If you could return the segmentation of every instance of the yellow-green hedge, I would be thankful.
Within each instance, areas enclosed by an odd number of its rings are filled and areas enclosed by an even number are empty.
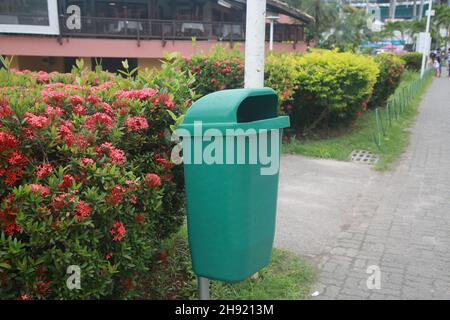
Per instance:
[[[282,111],[291,116],[293,127],[302,130],[320,120],[318,124],[331,126],[346,125],[367,107],[367,102],[371,95],[379,73],[379,68],[373,58],[369,56],[325,50],[315,50],[310,53],[269,53],[266,63],[265,85],[274,89],[278,92]],[[194,73],[196,80],[194,88],[199,95],[204,95],[217,90],[242,87],[244,75],[243,68],[243,57],[236,51],[216,47],[209,55],[205,54],[194,55],[191,59],[184,61],[184,69]]]
[[[298,87],[295,92],[294,99],[294,106],[290,112],[294,127],[302,129],[316,123],[319,118],[319,123],[331,126],[353,120],[359,113],[367,108],[367,102],[371,95],[379,73],[379,67],[372,57],[350,53],[342,53],[334,51],[319,50],[297,57],[297,65],[295,72],[298,77]]]

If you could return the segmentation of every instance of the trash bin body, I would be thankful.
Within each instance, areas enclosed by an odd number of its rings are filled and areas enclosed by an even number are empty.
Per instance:
[[[188,234],[194,272],[200,277],[230,282],[242,281],[256,272],[269,263],[274,239],[278,184],[278,169],[270,174],[261,174],[268,165],[250,156],[255,154],[255,144],[259,154],[259,146],[266,145],[272,161],[280,161],[281,130],[289,125],[289,118],[277,116],[277,97],[273,89],[243,89],[222,91],[200,100],[191,109],[181,127],[192,133],[195,131],[195,121],[202,121],[203,132],[189,136],[183,135],[183,150],[189,149],[205,150],[217,139],[223,143],[216,145],[223,155],[223,163],[195,163],[194,159],[184,164],[187,204]],[[222,107],[231,113],[229,118],[223,116],[220,112],[214,116],[214,108]],[[273,139],[277,139],[276,149],[271,151]],[[271,109],[258,114],[257,109]],[[211,133],[206,132],[208,128],[216,130]],[[242,151],[246,156],[243,162]],[[231,133],[226,129],[234,129]],[[252,110],[243,111],[239,108]]]

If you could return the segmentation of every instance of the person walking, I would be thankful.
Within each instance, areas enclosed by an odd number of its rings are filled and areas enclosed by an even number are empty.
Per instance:
[[[441,75],[441,60],[439,56],[436,56],[434,59],[433,66],[435,70],[435,75],[436,77],[440,77]]]
[[[449,48],[446,59],[447,65],[448,77],[450,77],[450,50]]]

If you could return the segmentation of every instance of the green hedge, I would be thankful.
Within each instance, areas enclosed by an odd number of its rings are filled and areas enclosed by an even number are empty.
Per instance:
[[[397,86],[405,65],[398,57],[388,54],[382,54],[375,57],[351,53],[326,50],[314,50],[308,53],[269,53],[266,60],[265,85],[273,88],[278,92],[281,112],[291,116],[292,127],[298,131],[302,131],[324,126],[329,127],[347,126],[358,117],[367,109],[369,104],[380,107],[394,91]],[[197,93],[201,96],[218,90],[242,87],[244,82],[243,57],[239,50],[229,50],[217,45],[210,54],[200,53],[184,61],[183,70],[190,71],[195,75],[196,81],[194,87]]]
[[[421,70],[422,58],[422,54],[417,52],[410,52],[412,53],[407,53],[399,57],[405,62],[405,68],[409,70],[415,71],[419,71]]]
[[[375,87],[371,98],[368,105],[372,108],[381,107],[385,105],[388,98],[394,93],[400,82],[404,69],[405,62],[397,56],[389,53],[382,53],[375,56],[375,61],[378,63],[379,73]]]
[[[293,107],[294,97],[300,85],[300,79],[299,75],[300,69],[299,59],[302,55],[293,53],[280,53],[278,52],[269,54],[266,61],[265,72],[265,85],[274,89],[278,93],[280,104],[284,112],[288,113]]]
[[[290,112],[293,128],[302,131],[318,125],[332,126],[347,125],[364,111],[373,89],[379,72],[377,65],[372,57],[348,53],[320,50],[298,57],[298,79],[299,86],[295,93],[294,100],[294,106]]]

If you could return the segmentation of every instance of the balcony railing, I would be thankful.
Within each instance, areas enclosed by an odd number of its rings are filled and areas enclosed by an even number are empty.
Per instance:
[[[194,21],[168,20],[134,19],[109,18],[97,17],[81,17],[81,28],[74,28],[67,24],[67,16],[60,16],[60,22],[61,36],[68,36],[104,38],[120,38],[142,40],[151,39],[174,40],[190,40],[194,37],[198,40],[209,40],[240,41],[245,40],[245,24],[237,22],[216,22]],[[279,42],[295,42],[302,41],[304,36],[303,25],[277,24],[274,29],[274,41]],[[269,39],[269,25],[267,25],[267,39]]]

